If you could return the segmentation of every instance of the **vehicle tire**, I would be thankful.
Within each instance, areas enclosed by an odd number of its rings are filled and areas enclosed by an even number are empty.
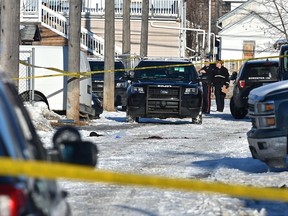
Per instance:
[[[192,124],[196,124],[201,125],[202,123],[202,113],[198,113],[200,114],[196,117],[194,118],[192,118]]]
[[[91,116],[93,120],[94,119],[100,119],[100,114],[96,114],[93,116]]]
[[[242,119],[247,115],[248,111],[248,110],[243,107],[239,108],[236,107],[234,102],[233,97],[231,97],[230,102],[230,111],[232,116],[236,119]]]
[[[126,115],[126,122],[132,123],[136,122],[139,123],[140,117],[131,117],[130,115]]]
[[[44,102],[47,106],[50,111],[50,109],[49,104],[46,97],[40,92],[39,91],[35,91],[34,94],[34,101],[40,101]],[[19,94],[20,97],[23,102],[25,101],[29,101],[28,102],[32,100],[31,95],[32,97],[32,92],[30,89],[29,91],[21,92],[23,93]]]
[[[130,116],[131,115],[126,115],[126,122],[132,123],[136,121],[136,119],[135,118]]]
[[[138,124],[139,120],[139,117],[133,117],[129,114],[129,110],[127,106],[126,107],[126,122],[133,123],[133,122],[137,122]]]

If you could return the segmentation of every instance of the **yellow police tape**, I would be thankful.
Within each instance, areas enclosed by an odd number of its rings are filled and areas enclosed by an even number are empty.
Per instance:
[[[39,78],[45,78],[59,76],[68,76],[72,77],[89,76],[93,74],[99,73],[114,72],[127,71],[131,70],[135,70],[134,68],[119,69],[111,70],[101,70],[97,71],[81,72],[68,72],[57,68],[49,67],[44,67],[30,64],[20,60],[20,64],[31,67],[40,68],[49,70],[59,72],[59,74],[55,74],[34,76],[18,78],[13,78],[16,80],[26,79]],[[251,60],[269,59],[274,58],[282,58],[288,56],[286,55],[283,55],[279,56],[267,56],[255,58],[238,59],[228,60],[222,60],[225,62],[241,62]],[[181,65],[173,65],[157,66],[153,66],[142,68],[137,68],[136,70],[141,70],[145,69],[158,68],[173,67],[182,66],[183,68],[183,64]],[[203,62],[200,62],[196,63],[186,64],[185,66],[195,65],[199,64],[203,65]],[[210,64],[214,64],[217,62],[210,62]]]
[[[44,69],[58,72],[60,73],[56,74],[42,75],[26,77],[16,78],[13,79],[17,80],[27,79],[40,78],[46,78],[50,77],[63,76],[77,77],[79,78],[81,76],[90,76],[91,74],[109,72],[117,72],[129,70],[130,69],[125,69],[107,70],[92,71],[84,72],[69,72],[56,68],[52,67],[48,67],[33,65],[29,63],[23,61],[19,61],[19,63],[28,67],[32,67],[40,69]]]
[[[0,173],[2,175],[16,176],[23,175],[40,178],[54,179],[57,178],[65,178],[72,180],[95,182],[102,182],[114,184],[141,186],[165,189],[172,189],[186,191],[206,192],[211,193],[220,193],[242,198],[261,200],[280,201],[288,202],[288,191],[284,189],[274,188],[267,188],[237,185],[230,185],[217,182],[207,182],[191,179],[172,178],[156,176],[141,175],[108,171],[101,170],[83,166],[60,163],[50,163],[38,161],[34,161],[12,160],[1,156],[0,161],[1,166]]]

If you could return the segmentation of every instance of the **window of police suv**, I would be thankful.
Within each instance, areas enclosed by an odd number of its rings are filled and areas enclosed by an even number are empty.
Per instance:
[[[277,81],[278,79],[279,68],[278,67],[278,62],[274,62],[268,61],[267,62],[261,63],[252,63],[245,65],[245,73],[243,73],[243,79],[255,82],[260,81],[258,82],[267,81]]]
[[[92,71],[99,71],[99,73],[93,73],[92,76],[92,81],[103,81],[104,79],[104,61],[91,61],[89,62],[91,70]],[[115,71],[115,80],[119,80],[123,75],[125,71],[125,67],[123,63],[121,62],[115,61],[114,67]],[[117,71],[118,70],[120,71]],[[101,71],[103,72],[100,72]]]
[[[170,82],[172,81],[175,82],[189,82],[196,83],[198,78],[198,75],[194,65],[188,62],[174,62],[168,61],[170,62],[162,61],[141,61],[134,70],[134,80],[157,81],[158,80]]]

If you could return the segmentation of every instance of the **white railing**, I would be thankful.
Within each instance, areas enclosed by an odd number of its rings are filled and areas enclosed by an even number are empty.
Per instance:
[[[68,38],[68,20],[63,16],[55,12],[51,9],[43,5],[41,5],[41,9],[42,13],[40,15],[40,20],[42,25],[47,28],[55,32],[63,37]]]
[[[42,25],[50,29],[60,35],[66,38],[68,38],[68,33],[69,28],[68,27],[68,20],[62,15],[61,15],[47,7],[43,5],[41,5],[41,10],[42,12],[41,17],[41,21]],[[104,39],[98,36],[94,33],[82,27],[81,30],[81,36],[80,40],[81,48],[84,49],[97,56],[103,56],[104,54]],[[121,48],[115,47],[115,55],[120,55],[121,53]]]
[[[67,18],[69,14],[69,0],[21,0],[20,13],[20,22],[40,22],[44,26],[55,32],[63,37],[68,38],[68,23]],[[149,13],[152,18],[157,16],[168,17],[178,17],[179,0],[149,0],[150,9]],[[104,39],[84,28],[81,28],[81,47],[97,56],[101,56],[104,55]],[[105,11],[105,0],[82,0],[82,15],[99,15],[103,16]],[[131,16],[141,15],[142,4],[142,0],[131,0],[131,4],[130,8]],[[115,16],[122,16],[123,10],[123,0],[115,0]],[[121,55],[121,48],[115,46],[115,55],[117,56]]]
[[[32,11],[38,8],[38,4],[33,4],[31,10],[29,8],[29,19],[27,20],[22,19],[22,23],[24,21],[29,21],[33,20],[39,22],[45,27],[55,32],[65,38],[68,38],[69,32],[68,21],[66,17],[62,15],[47,7],[40,2],[40,9],[38,12],[37,10],[38,16],[31,12]],[[104,54],[104,39],[98,36],[94,33],[84,28],[81,28],[81,36],[80,40],[81,48],[88,51],[94,55],[97,56],[103,56]],[[117,47],[115,47],[115,55],[118,56],[122,54],[121,48]],[[23,10],[22,8],[21,11]]]
[[[82,48],[97,56],[103,56],[104,54],[104,39],[91,32],[84,28],[81,28],[81,36],[80,40],[81,46]],[[122,49],[119,47],[115,46],[115,56],[120,56],[122,52]]]
[[[149,0],[149,14],[150,18],[157,17],[171,18],[175,18],[179,17],[179,12],[178,7],[179,9],[180,0]],[[37,9],[38,1],[46,6],[56,12],[64,15],[69,13],[69,0],[21,0],[21,6],[23,10],[24,16],[33,14],[33,11],[37,13]],[[105,13],[105,0],[82,0],[82,15],[96,15],[103,16]],[[142,6],[142,0],[131,0],[130,11],[131,17],[136,16],[141,16]],[[123,15],[123,0],[115,0],[115,16],[119,17]]]
[[[149,0],[149,14],[150,18],[156,17],[173,18],[177,18],[179,13],[178,9],[180,1],[178,0]],[[142,0],[131,0],[130,11],[130,15],[133,16],[141,16],[142,12]],[[121,15],[122,17],[123,11],[123,0],[115,0],[115,15]],[[94,2],[95,2],[95,0],[89,0],[87,1]],[[105,0],[101,0],[104,2],[105,4]]]

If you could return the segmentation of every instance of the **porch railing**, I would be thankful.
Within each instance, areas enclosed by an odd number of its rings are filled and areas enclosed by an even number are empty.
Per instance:
[[[149,14],[150,18],[157,17],[170,18],[174,19],[179,17],[179,8],[180,0],[149,0]],[[27,15],[37,11],[37,6],[39,2],[56,12],[64,15],[69,13],[69,0],[21,0],[21,5],[23,13]],[[94,16],[92,15],[98,16],[96,15],[103,16],[105,13],[105,0],[82,0],[82,15],[89,15]],[[131,0],[130,13],[131,17],[137,16],[141,16],[142,4],[142,0]],[[115,16],[122,16],[123,12],[123,0],[115,0]]]
[[[69,14],[69,0],[21,0],[20,15],[20,22],[40,22],[44,26],[49,29],[66,38],[68,38],[68,22],[67,18]],[[178,17],[179,0],[149,0],[150,11],[149,12],[150,18],[157,17],[173,18],[174,19]],[[94,33],[84,28],[81,28],[81,47],[94,55],[99,56],[104,55],[104,39],[98,36]],[[86,17],[89,16],[98,15],[103,16],[105,11],[105,0],[82,0],[82,15]],[[130,8],[131,16],[141,16],[142,0],[131,0],[131,4]],[[123,0],[115,0],[115,16],[122,16],[123,10]],[[116,46],[115,49],[115,55],[121,55],[121,48]]]
[[[32,5],[33,10],[38,8],[38,5],[40,5],[40,10],[37,10],[37,15],[30,10],[25,10],[22,7],[21,11],[24,10],[21,17],[21,22],[38,22],[45,27],[55,32],[64,38],[68,38],[69,33],[68,22],[67,18],[64,16],[47,7],[39,1],[41,4]],[[104,39],[98,36],[94,33],[84,28],[81,28],[81,36],[80,40],[81,48],[91,53],[96,56],[104,56]],[[121,55],[122,51],[121,48],[116,46],[115,49],[115,55],[117,56]]]

